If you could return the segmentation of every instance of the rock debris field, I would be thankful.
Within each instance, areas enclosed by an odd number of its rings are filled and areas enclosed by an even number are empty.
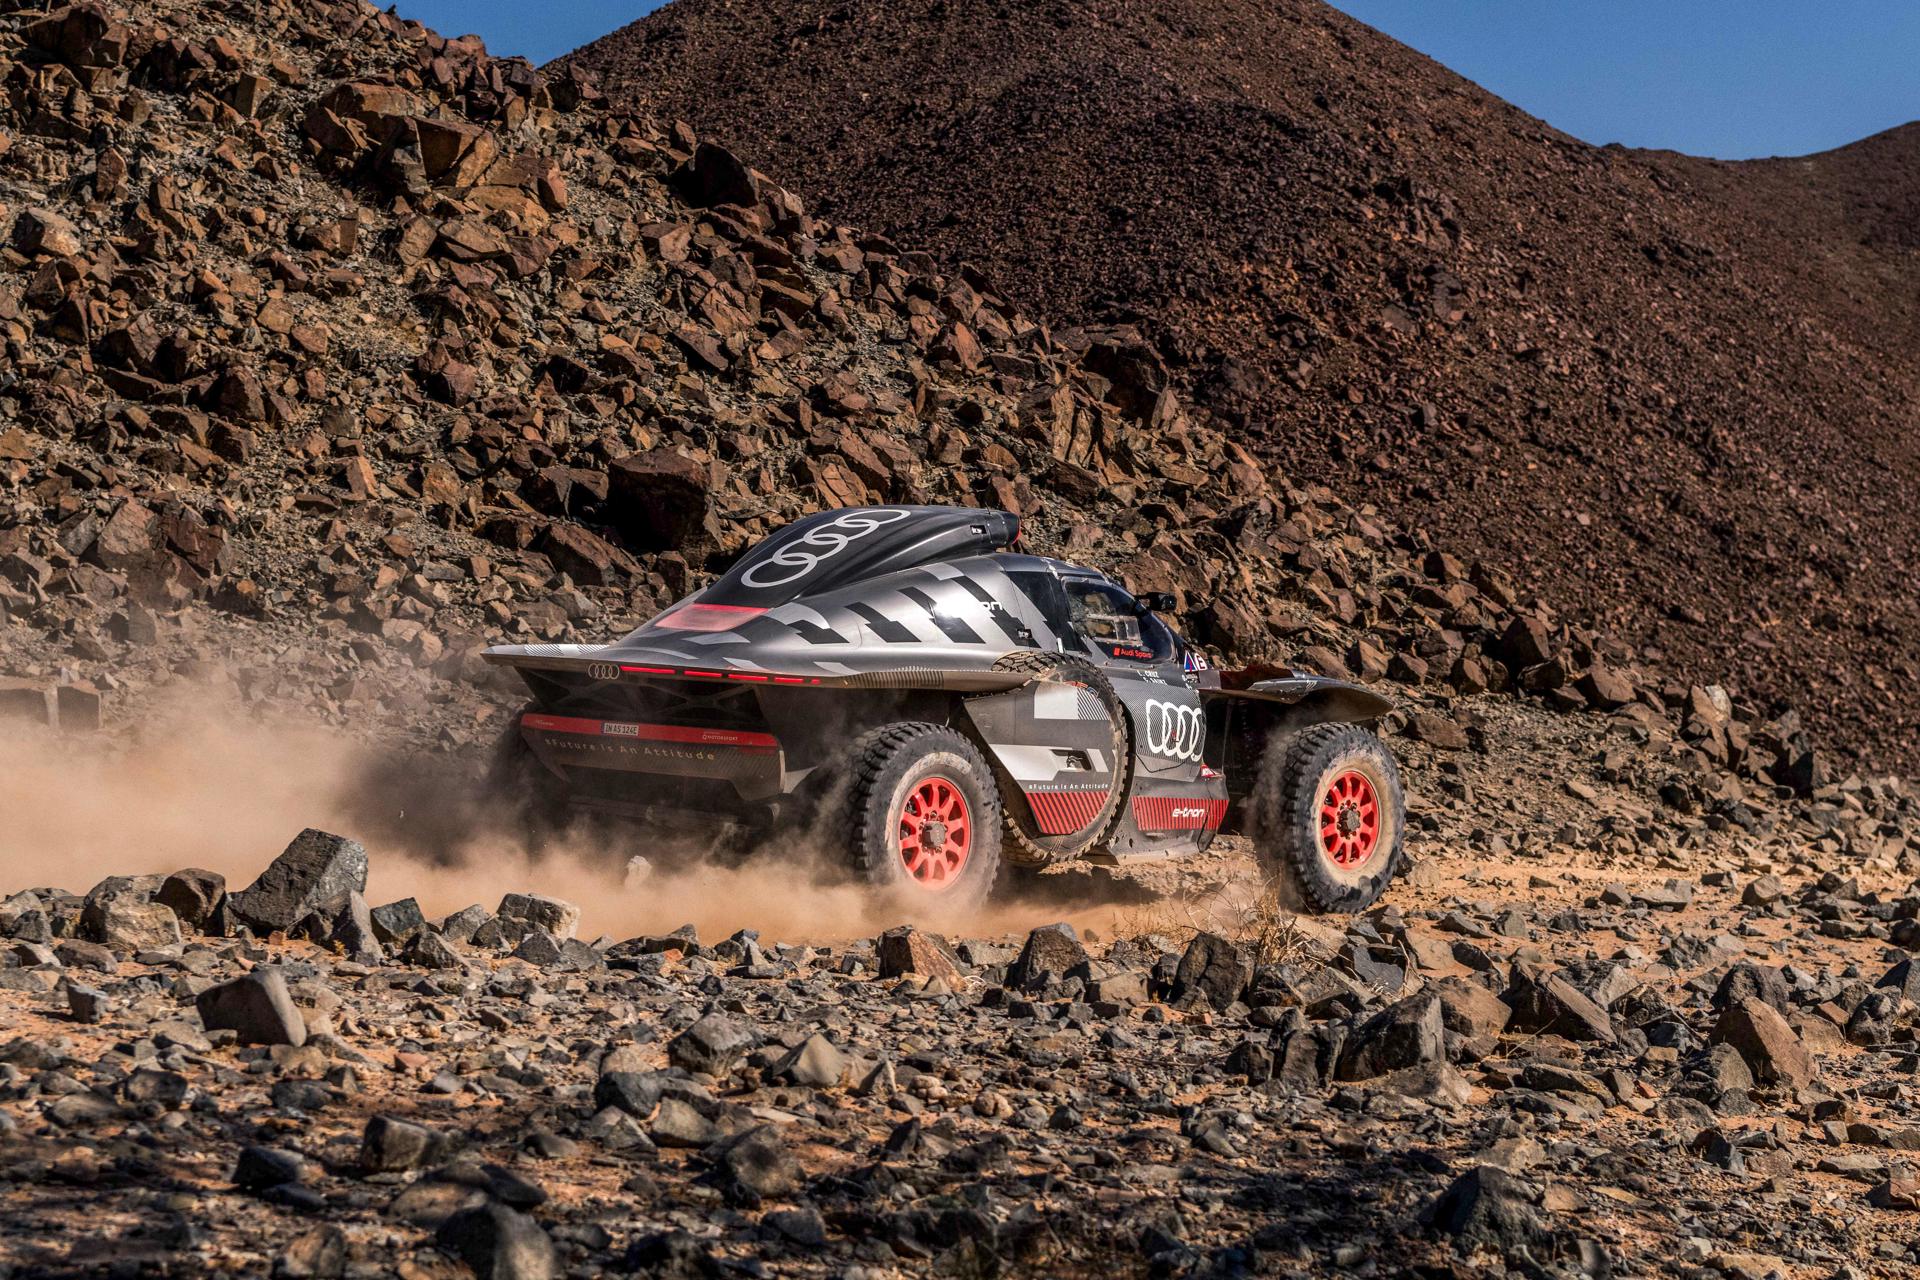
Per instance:
[[[524,893],[427,921],[415,901],[368,905],[369,853],[353,840],[308,829],[245,888],[200,871],[107,879],[82,895],[32,888],[1,901],[0,1256],[13,1275],[723,1276],[1444,1274],[1893,1276],[1912,1265],[1920,1134],[1912,1103],[1920,896],[1741,856],[1702,857],[1716,869],[1677,876],[1650,859],[1629,876],[1542,859],[1520,874],[1489,876],[1478,862],[1425,858],[1385,908],[1342,925],[1292,919],[1258,904],[1200,929],[1165,912],[1113,933],[1046,924],[1024,935],[960,939],[905,925],[868,938],[792,944],[752,934],[581,938],[579,906]]]

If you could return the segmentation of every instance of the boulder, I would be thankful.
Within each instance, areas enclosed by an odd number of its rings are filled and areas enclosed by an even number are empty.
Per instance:
[[[697,208],[710,208],[722,205],[752,206],[759,202],[760,188],[756,175],[729,150],[709,142],[700,142],[689,159],[671,175],[673,189],[689,204]]]
[[[723,1014],[709,1012],[668,1043],[669,1063],[684,1070],[722,1077],[727,1076],[757,1041],[747,1029]]]
[[[303,918],[351,893],[364,893],[368,872],[367,851],[356,841],[310,828],[301,832],[253,883],[230,899],[235,918],[258,933],[292,930]]]
[[[1424,1221],[1438,1232],[1511,1254],[1535,1246],[1550,1233],[1550,1224],[1538,1207],[1542,1197],[1538,1188],[1516,1175],[1492,1165],[1480,1165],[1462,1174],[1421,1214]]]
[[[167,877],[155,897],[155,901],[171,909],[185,927],[196,929],[202,928],[213,916],[221,901],[226,895],[226,882],[224,877],[216,873],[199,869],[185,869]]]
[[[1586,1040],[1613,1043],[1616,1035],[1611,1020],[1606,1012],[1562,977],[1523,963],[1513,965],[1513,979],[1505,998],[1513,1012],[1510,1027],[1515,1030],[1556,1034],[1572,1040]]]
[[[551,1280],[562,1273],[559,1256],[551,1237],[533,1218],[506,1205],[492,1202],[458,1211],[447,1218],[435,1232],[435,1243],[467,1264],[479,1280]]]
[[[1445,1058],[1444,1028],[1441,1001],[1436,995],[1424,993],[1389,1006],[1359,1026],[1349,1037],[1335,1073],[1338,1080],[1363,1081],[1403,1069],[1443,1062]]]
[[[618,458],[608,468],[609,496],[607,505],[610,519],[629,548],[635,551],[701,550],[713,546],[719,540],[719,524],[713,510],[713,478],[709,466],[669,450],[658,449]]]
[[[425,927],[425,919],[417,901],[411,897],[375,908],[370,911],[371,923],[376,937],[383,943],[390,945],[404,943],[411,939]]]
[[[1512,1017],[1512,1009],[1493,992],[1479,983],[1456,978],[1447,978],[1434,984],[1433,991],[1440,1003],[1443,1026],[1448,1031],[1466,1038],[1497,1036],[1505,1030]]]
[[[81,929],[87,937],[121,954],[179,946],[183,940],[178,917],[169,907],[128,896],[119,896],[102,899],[90,899],[83,910]]]
[[[1711,1043],[1727,1043],[1737,1050],[1757,1081],[1799,1089],[1813,1082],[1818,1074],[1811,1056],[1784,1017],[1762,999],[1750,996],[1730,1003],[1718,1020],[1710,1037]]]
[[[1020,953],[1007,973],[1006,984],[1010,989],[1037,993],[1048,985],[1085,972],[1090,958],[1071,925],[1062,923],[1043,927],[1031,931]]]
[[[881,935],[876,944],[878,977],[885,979],[911,974],[928,977],[943,977],[951,982],[960,978],[964,966],[943,937],[909,926],[900,926]]]
[[[1243,998],[1252,981],[1254,968],[1251,956],[1240,946],[1219,935],[1203,932],[1195,936],[1184,952],[1175,973],[1170,994],[1172,1002],[1179,1005],[1203,1004],[1222,1011]]]
[[[207,989],[195,1001],[202,1021],[207,1030],[233,1030],[244,1044],[301,1046],[307,1038],[307,1026],[278,968],[259,968],[233,981]]]
[[[542,929],[557,941],[564,941],[575,936],[582,912],[578,906],[556,898],[522,894],[507,894],[502,900],[495,913],[496,918],[519,921],[531,929]]]
[[[1779,969],[1744,961],[1735,965],[1723,976],[1712,997],[1712,1007],[1722,1011],[1746,998],[1757,998],[1783,1015],[1789,1012],[1789,991],[1784,974]]]

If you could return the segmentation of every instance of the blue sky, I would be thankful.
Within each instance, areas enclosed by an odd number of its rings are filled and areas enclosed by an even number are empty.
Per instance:
[[[1920,117],[1920,4],[1912,0],[1663,0],[1335,0],[1336,5],[1563,130],[1594,143],[1618,142],[1728,158],[1800,154],[1830,148]],[[400,0],[400,12],[450,35],[478,32],[496,54],[526,56],[538,62],[560,55],[657,7],[648,0],[569,0],[541,5],[518,0]]]

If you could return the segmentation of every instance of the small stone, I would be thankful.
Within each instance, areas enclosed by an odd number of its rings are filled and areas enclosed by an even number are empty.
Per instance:
[[[186,1077],[172,1071],[141,1069],[129,1076],[123,1088],[123,1094],[128,1102],[140,1105],[156,1105],[169,1110],[180,1108],[189,1094],[189,1084]]]
[[[678,1098],[661,1099],[648,1131],[654,1143],[662,1148],[703,1149],[715,1141],[721,1134],[714,1124],[688,1103]]]
[[[1407,733],[1416,740],[1440,749],[1450,751],[1464,751],[1470,748],[1471,743],[1465,728],[1453,719],[1429,711],[1417,711],[1410,717]]]
[[[1680,910],[1691,904],[1696,888],[1692,882],[1679,879],[1670,879],[1663,885],[1644,889],[1634,894],[1634,902],[1649,908],[1667,910]]]
[[[594,1093],[594,1105],[602,1110],[614,1109],[644,1120],[661,1104],[661,1085],[658,1077],[650,1072],[610,1071],[603,1074],[596,1083]]]
[[[275,1275],[286,1280],[336,1280],[345,1275],[348,1258],[348,1243],[345,1235],[338,1227],[324,1225],[313,1228],[294,1238],[280,1254],[275,1265]]]
[[[728,1180],[728,1189],[739,1199],[750,1204],[763,1200],[783,1198],[798,1190],[804,1179],[804,1172],[777,1129],[770,1125],[764,1125],[749,1131],[731,1144],[721,1158],[721,1167]]]
[[[75,1021],[86,1024],[95,1024],[101,1022],[112,1003],[103,991],[77,983],[69,982],[66,989],[70,1013]]]
[[[1877,1208],[1910,1211],[1920,1210],[1920,1173],[1902,1169],[1874,1187],[1867,1195],[1868,1203]]]

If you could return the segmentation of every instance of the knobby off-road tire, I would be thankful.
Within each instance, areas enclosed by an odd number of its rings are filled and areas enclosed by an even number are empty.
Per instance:
[[[1081,831],[1060,836],[1040,833],[1029,806],[1012,778],[996,766],[995,771],[1004,800],[1003,855],[1010,867],[1025,870],[1042,868],[1054,861],[1081,855],[1105,843],[1120,819],[1129,785],[1132,761],[1130,730],[1122,704],[1108,677],[1086,659],[1055,652],[1033,650],[1010,653],[995,661],[995,670],[1032,674],[1035,680],[1068,682],[1084,686],[1106,709],[1112,730],[1113,787],[1094,820]]]
[[[525,741],[520,728],[521,716],[539,709],[530,703],[511,716],[495,744],[483,785],[483,803],[507,825],[512,835],[521,840],[529,853],[537,856],[562,836],[572,822],[564,783],[542,764]]]
[[[1372,733],[1358,725],[1327,723],[1273,736],[1264,754],[1250,812],[1250,835],[1264,871],[1291,884],[1303,909],[1319,913],[1357,914],[1376,901],[1400,869],[1405,821],[1403,791],[1395,761],[1386,746]]]
[[[915,911],[947,914],[979,907],[993,891],[1001,869],[1001,805],[991,770],[976,746],[956,731],[930,722],[902,722],[873,730],[859,737],[850,750],[843,807],[854,866],[873,886]]]

